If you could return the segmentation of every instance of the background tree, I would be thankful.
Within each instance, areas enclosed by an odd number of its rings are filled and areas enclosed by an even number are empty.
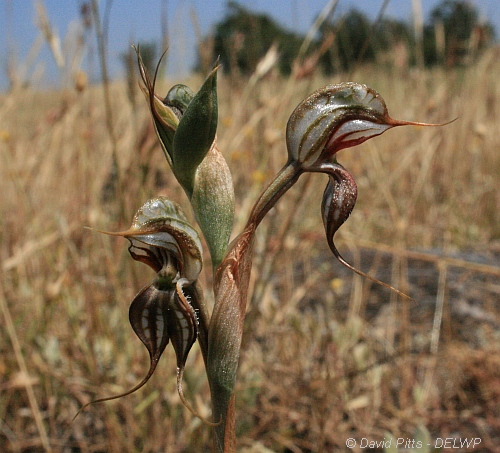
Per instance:
[[[470,2],[458,0],[444,0],[432,10],[429,22],[424,31],[424,52],[426,64],[444,63],[448,67],[469,63],[477,53],[493,43],[494,37],[494,27],[489,23],[480,23],[477,9]],[[444,62],[440,62],[439,41],[439,32],[441,28],[444,40],[443,44]]]
[[[278,46],[278,50],[280,55],[279,68],[283,74],[289,74],[291,70],[293,61],[297,54],[303,38],[297,34],[287,31],[266,15],[253,13],[231,1],[228,5],[229,12],[223,21],[217,24],[215,33],[214,46],[214,58],[220,56],[224,71],[229,72],[238,71],[243,74],[251,74],[255,69],[259,61],[275,42]]]
[[[324,23],[320,29],[316,40],[310,48],[311,54],[321,48],[320,66],[326,74],[349,71],[358,63],[368,63],[394,60],[401,51],[404,55],[404,64],[415,64],[416,44],[411,24],[393,19],[383,19],[375,23],[359,10],[351,9],[344,15],[330,19]],[[304,36],[284,29],[267,15],[252,12],[234,2],[229,2],[227,15],[216,26],[214,35],[206,39],[210,44],[212,61],[219,56],[225,72],[236,72],[246,75],[252,74],[260,60],[273,44],[277,44],[280,56],[279,69],[285,75],[290,73]],[[477,9],[467,1],[455,0],[442,0],[432,12],[424,30],[424,58],[427,65],[442,63],[451,66],[470,63],[479,52],[493,43],[494,30],[491,24],[480,22]],[[202,69],[202,59],[200,55],[197,69]],[[329,42],[326,52],[321,46]]]
[[[372,25],[368,18],[362,13],[355,9],[351,9],[345,16],[334,22],[326,22],[322,28],[322,36],[332,32],[335,36],[335,40],[330,51],[325,54],[322,60],[323,67],[326,73],[330,73],[349,70],[355,62],[359,60],[363,51],[363,61],[372,61],[375,56],[373,41],[369,39]]]
[[[361,62],[365,63],[374,62],[381,53],[390,50],[399,43],[403,43],[412,49],[414,44],[409,26],[403,22],[392,19],[384,19],[377,23],[370,21],[367,16],[358,10],[352,8],[346,15],[334,21],[327,22],[321,29],[322,38],[328,34],[333,34],[335,39],[330,51],[325,53],[322,59],[323,70],[327,73],[351,70],[355,64]]]
[[[388,50],[398,43],[405,43],[410,49],[414,49],[415,43],[413,34],[410,26],[406,23],[398,20],[390,19],[384,19],[377,25],[372,41],[374,40],[378,48],[375,50]]]

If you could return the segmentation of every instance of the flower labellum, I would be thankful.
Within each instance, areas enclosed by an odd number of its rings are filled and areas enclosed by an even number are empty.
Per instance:
[[[329,181],[324,192],[321,209],[323,222],[329,247],[332,252],[339,262],[356,273],[394,291],[405,298],[410,297],[395,288],[359,270],[350,264],[341,256],[334,243],[334,235],[339,228],[349,217],[355,205],[357,194],[357,187],[352,175],[348,172],[339,164],[325,164],[322,169],[329,174]]]

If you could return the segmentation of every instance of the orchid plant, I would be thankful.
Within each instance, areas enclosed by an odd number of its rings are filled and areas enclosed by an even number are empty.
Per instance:
[[[323,197],[321,211],[328,244],[334,255],[344,266],[401,294],[398,290],[359,271],[343,259],[334,244],[334,235],[350,215],[356,202],[357,188],[353,177],[336,159],[339,150],[355,146],[394,127],[405,125],[428,125],[421,123],[394,120],[389,115],[384,100],[376,91],[359,83],[340,83],[319,89],[300,103],[291,115],[286,128],[286,142],[288,158],[284,166],[255,202],[243,231],[230,243],[234,212],[234,193],[230,170],[217,145],[217,64],[196,94],[184,85],[175,85],[163,98],[154,93],[157,70],[151,80],[137,50],[139,70],[144,84],[141,88],[146,97],[160,144],[174,175],[188,197],[211,256],[215,306],[210,314],[203,298],[203,291],[198,281],[203,261],[201,240],[197,231],[188,221],[181,207],[164,197],[157,197],[146,202],[137,212],[129,230],[111,234],[127,238],[130,242],[129,251],[133,259],[145,263],[156,272],[157,278],[137,294],[130,305],[129,318],[133,330],[149,351],[151,367],[145,378],[131,390],[121,395],[100,399],[93,402],[105,401],[130,394],[146,384],[170,340],[177,358],[177,387],[182,402],[197,416],[184,397],[182,389],[182,378],[187,357],[194,343],[198,340],[204,361],[212,399],[212,421],[205,421],[214,428],[214,452],[236,452],[235,417],[235,386],[245,317],[255,231],[267,213],[305,172],[326,173],[329,178]]]

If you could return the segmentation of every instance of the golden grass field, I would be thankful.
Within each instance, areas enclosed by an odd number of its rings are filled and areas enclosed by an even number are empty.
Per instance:
[[[500,437],[500,57],[494,48],[467,69],[422,71],[393,67],[359,67],[350,79],[367,84],[381,93],[393,118],[436,123],[458,119],[445,127],[399,127],[358,147],[339,152],[338,159],[355,177],[360,192],[353,214],[336,236],[341,253],[358,268],[410,294],[415,300],[405,300],[343,268],[328,251],[319,209],[326,176],[306,176],[283,198],[259,228],[237,390],[237,417],[239,452],[382,452],[382,447],[361,448],[361,440],[413,439],[427,433],[433,446],[438,438],[481,438],[474,453],[499,451]],[[110,178],[113,144],[107,129],[102,87],[93,85],[83,90],[38,92],[27,89],[2,94],[0,98],[0,377],[0,450],[7,452],[209,452],[211,431],[183,407],[176,392],[175,355],[169,346],[148,385],[123,399],[90,406],[71,422],[78,409],[90,400],[122,392],[134,386],[148,371],[148,354],[128,324],[128,306],[135,293],[152,278],[152,271],[130,259],[124,239],[105,236],[83,227],[114,231],[126,229],[139,205],[154,195],[164,194],[188,208],[187,199],[173,178],[155,137],[146,103],[137,87],[135,108],[127,96],[125,82],[111,85],[113,127],[119,167],[117,178]],[[237,201],[236,234],[258,193],[286,161],[285,127],[289,114],[305,96],[325,84],[346,80],[340,75],[327,79],[317,76],[301,80],[285,80],[272,74],[252,84],[219,75],[219,146],[233,172]],[[196,344],[186,366],[184,389],[187,399],[204,415],[210,417],[210,398],[201,355]],[[163,94],[174,81],[158,83],[157,92]],[[203,79],[194,77],[186,83],[196,90]],[[204,284],[210,301],[210,272],[205,273]],[[358,439],[357,447],[347,449],[347,438]]]

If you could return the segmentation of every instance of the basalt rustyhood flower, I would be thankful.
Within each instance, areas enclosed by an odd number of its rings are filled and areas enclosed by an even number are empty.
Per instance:
[[[199,312],[203,305],[196,283],[202,268],[202,247],[198,233],[190,225],[180,206],[163,197],[157,197],[147,201],[137,212],[129,230],[114,233],[104,232],[107,234],[125,237],[130,241],[129,251],[133,259],[145,263],[157,273],[157,277],[134,297],[129,309],[129,320],[133,330],[148,350],[150,358],[150,368],[145,378],[132,389],[122,394],[93,401],[92,403],[105,401],[129,395],[145,385],[153,373],[163,352],[171,340],[177,360],[177,385],[180,398],[187,408],[195,415],[200,417],[185,400],[182,388],[182,377],[188,355],[198,336]]]
[[[298,105],[290,117],[287,125],[286,138],[288,153],[288,162],[285,168],[294,168],[294,176],[304,172],[322,172],[330,177],[324,193],[321,210],[329,247],[335,256],[341,263],[357,273],[392,289],[402,295],[406,296],[396,289],[369,276],[353,267],[342,258],[333,241],[334,234],[350,215],[354,207],[357,196],[357,186],[351,174],[337,162],[336,153],[342,149],[355,146],[396,126],[411,125],[432,126],[430,124],[396,120],[390,117],[384,100],[376,91],[362,84],[347,82],[334,85],[329,85],[313,93]]]

